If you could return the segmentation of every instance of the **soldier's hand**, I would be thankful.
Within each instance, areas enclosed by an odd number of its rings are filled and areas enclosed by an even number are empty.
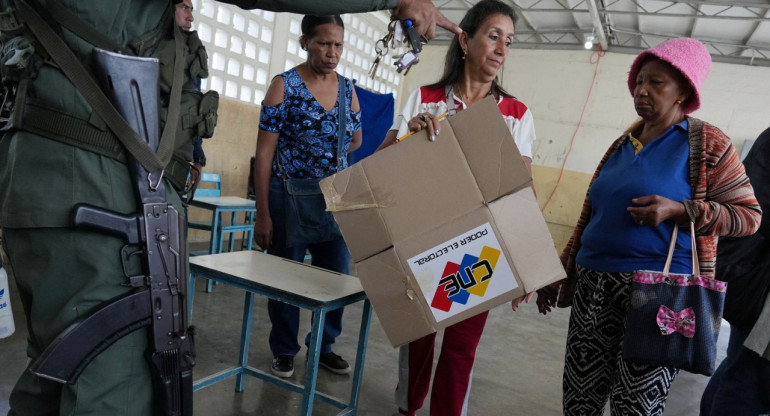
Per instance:
[[[413,21],[416,31],[428,40],[433,39],[437,25],[454,33],[459,35],[462,31],[459,26],[444,16],[436,7],[431,0],[400,0],[397,7],[393,11],[393,15],[400,20],[409,19]]]

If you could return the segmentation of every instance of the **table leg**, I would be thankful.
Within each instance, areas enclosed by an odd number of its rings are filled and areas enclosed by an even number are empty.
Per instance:
[[[348,409],[352,409],[353,413],[348,413],[354,415],[357,411],[364,368],[372,311],[371,305],[368,299],[365,299],[364,302],[358,342],[358,347],[356,359],[351,392],[349,405]]]
[[[252,318],[254,293],[247,291],[245,296],[243,312],[239,360],[238,364],[242,370],[247,367],[249,345],[250,341],[250,335]],[[244,391],[246,374],[242,372],[238,374],[236,381],[236,391],[240,392]]]
[[[310,345],[308,347],[308,359],[306,371],[306,378],[303,393],[303,406],[301,414],[311,416],[313,407],[316,387],[318,364],[320,353],[323,329],[325,321],[326,309],[313,310],[313,317],[312,321]]]

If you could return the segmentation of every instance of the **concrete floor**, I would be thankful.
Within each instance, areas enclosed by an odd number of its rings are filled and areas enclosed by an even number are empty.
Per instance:
[[[538,314],[534,302],[513,313],[508,303],[492,310],[477,353],[468,415],[559,415],[561,406],[561,387],[562,365],[569,310],[559,310],[544,317]],[[200,279],[195,288],[194,323],[198,329],[196,341],[198,360],[195,369],[196,379],[226,368],[236,361],[244,294],[233,288],[218,284],[210,294],[203,293],[204,284]],[[247,378],[245,392],[234,392],[234,378],[195,392],[195,414],[228,416],[244,415],[284,416],[300,414],[301,395],[289,392],[254,378]],[[390,415],[397,411],[392,399],[397,377],[397,349],[392,349],[375,315],[372,320],[359,411],[361,415]],[[25,321],[18,296],[14,296],[15,285],[11,283],[12,303],[17,330],[11,337],[0,340],[0,416],[8,412],[8,397],[15,381],[25,366]],[[707,377],[682,372],[672,385],[665,416],[697,416],[700,397],[707,382]],[[249,363],[255,367],[268,370],[271,357],[267,348],[268,322],[264,298],[256,301]],[[351,361],[354,357],[361,310],[360,303],[346,309],[343,334],[338,338],[335,351]],[[320,369],[318,380],[318,390],[340,397],[348,398],[352,377],[336,375]],[[304,379],[304,349],[298,356],[293,381],[301,383]],[[316,401],[313,415],[336,415],[338,409]],[[723,321],[718,360],[723,359],[730,327]],[[302,334],[309,329],[310,314],[304,312]],[[427,402],[420,415],[429,415]]]

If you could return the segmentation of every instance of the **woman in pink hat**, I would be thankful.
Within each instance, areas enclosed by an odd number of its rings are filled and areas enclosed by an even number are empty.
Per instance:
[[[628,84],[639,120],[611,145],[599,164],[591,181],[578,223],[561,257],[568,276],[567,280],[539,293],[538,303],[541,313],[547,313],[556,302],[555,290],[562,286],[558,301],[560,306],[572,306],[567,341],[563,382],[563,407],[565,415],[602,415],[608,398],[612,415],[662,415],[670,386],[678,371],[673,368],[636,365],[623,360],[622,353],[626,317],[630,302],[631,278],[634,270],[663,270],[673,227],[695,225],[697,252],[701,274],[713,276],[717,241],[720,236],[740,236],[753,234],[759,226],[761,211],[738,155],[727,136],[716,127],[688,115],[700,107],[700,88],[711,69],[711,58],[705,46],[692,38],[677,38],[640,53],[631,66]],[[671,273],[690,273],[692,269],[690,234],[679,232],[671,268]]]

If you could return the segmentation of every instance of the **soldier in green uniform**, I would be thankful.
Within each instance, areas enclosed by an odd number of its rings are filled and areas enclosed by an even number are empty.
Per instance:
[[[130,291],[125,274],[140,271],[139,260],[121,261],[122,239],[97,232],[70,228],[73,206],[81,202],[124,214],[137,212],[137,201],[128,164],[132,158],[85,99],[18,17],[19,4],[24,1],[37,10],[84,65],[90,65],[93,46],[145,56],[155,56],[161,60],[161,123],[165,121],[174,76],[173,13],[171,0],[125,0],[118,2],[95,0],[0,0],[3,12],[0,16],[2,87],[0,154],[0,225],[2,232],[2,263],[17,284],[28,323],[29,340],[27,354],[33,362],[63,329],[107,300]],[[93,360],[72,386],[40,378],[26,370],[21,376],[10,395],[10,415],[152,415],[151,369],[147,362],[148,332],[140,329],[119,340]],[[317,14],[360,12],[391,8],[399,18],[412,18],[423,35],[432,38],[437,24],[457,33],[458,29],[427,0],[349,0],[333,2],[274,0],[231,0],[240,7]],[[191,158],[193,135],[212,132],[216,108],[215,99],[185,87],[180,100],[180,111],[197,119],[196,123],[177,126],[174,156],[166,166],[167,201],[182,211],[177,189]],[[205,76],[205,54],[198,54],[199,59],[187,59],[184,72],[186,86],[197,76]],[[190,56],[195,57],[201,42],[191,38],[187,42]]]

